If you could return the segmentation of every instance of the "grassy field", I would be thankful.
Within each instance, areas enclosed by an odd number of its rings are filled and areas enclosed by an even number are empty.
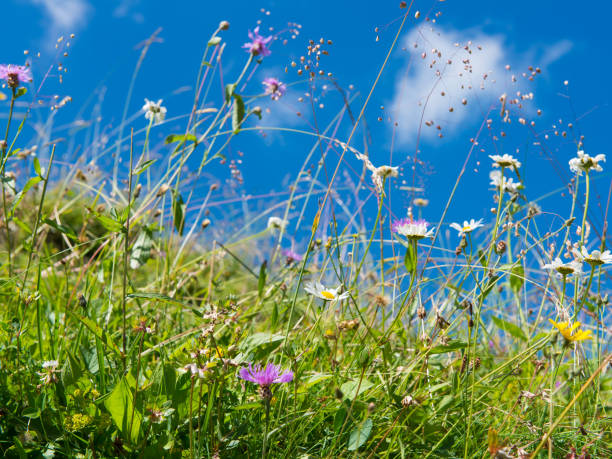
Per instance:
[[[491,171],[489,219],[452,224],[445,215],[460,197],[450,194],[444,211],[431,223],[418,218],[427,201],[416,195],[407,218],[393,218],[390,202],[402,169],[373,163],[355,141],[370,96],[351,102],[355,119],[349,138],[337,138],[332,124],[322,132],[299,131],[313,146],[303,168],[291,179],[289,194],[246,216],[239,200],[225,208],[225,219],[208,214],[211,203],[228,198],[219,182],[204,175],[210,165],[219,162],[235,136],[257,130],[249,123],[262,115],[258,99],[283,97],[287,87],[277,79],[264,82],[265,94],[246,96],[262,89],[261,82],[250,82],[251,69],[266,62],[268,38],[251,31],[243,71],[226,75],[225,93],[214,103],[204,101],[228,23],[221,23],[209,40],[195,86],[193,110],[182,118],[182,132],[165,132],[165,143],[152,145],[150,133],[166,128],[163,101],[148,101],[136,118],[124,122],[107,145],[97,146],[99,162],[61,164],[68,139],[46,142],[44,160],[22,133],[35,107],[28,104],[29,68],[1,66],[7,127],[1,147],[2,217],[0,232],[0,451],[7,457],[197,457],[530,458],[607,458],[612,456],[609,298],[611,254],[606,249],[606,228],[591,228],[589,214],[605,222],[608,211],[592,204],[591,180],[609,180],[603,155],[585,151],[578,140],[575,159],[563,165],[574,176],[560,209],[542,209],[526,195],[520,161],[509,155],[492,155],[483,168]],[[327,147],[363,166],[350,199],[341,175],[346,163],[321,157]],[[519,115],[504,95],[492,111],[497,130]],[[320,76],[303,62],[296,64],[300,76],[313,83]],[[297,225],[311,235],[299,245],[291,236]],[[465,167],[457,173],[457,185],[464,179]],[[313,57],[322,47],[310,42]],[[237,166],[232,179],[241,181]]]

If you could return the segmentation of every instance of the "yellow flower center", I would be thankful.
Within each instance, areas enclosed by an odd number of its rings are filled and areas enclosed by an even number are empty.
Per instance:
[[[335,299],[335,294],[329,291],[321,291],[320,294],[325,298],[329,300],[331,300]]]
[[[464,226],[462,230],[465,232],[472,230],[470,229],[472,228],[468,225]]]

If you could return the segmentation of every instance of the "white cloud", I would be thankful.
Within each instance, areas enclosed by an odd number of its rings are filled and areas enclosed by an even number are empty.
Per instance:
[[[543,69],[567,54],[572,49],[572,41],[563,40],[548,46],[534,45],[520,55],[515,52],[506,44],[505,36],[489,35],[480,30],[472,29],[463,31],[423,27],[414,30],[403,38],[403,49],[407,56],[406,63],[396,78],[394,95],[391,103],[393,120],[398,122],[398,140],[402,143],[415,142],[421,125],[421,139],[433,138],[439,134],[448,135],[456,131],[467,121],[481,120],[491,104],[503,94],[529,93],[534,91],[534,86],[528,80],[530,63],[536,62]],[[430,121],[434,123],[430,126],[425,125]],[[526,106],[528,112],[532,109]]]
[[[573,43],[568,40],[562,40],[558,42],[545,49],[542,56],[540,61],[543,68],[545,68],[570,52],[573,47]]]
[[[124,18],[129,16],[134,22],[140,23],[144,22],[144,15],[138,11],[133,11],[139,6],[140,0],[118,0],[119,3],[113,12],[113,15],[118,18]]]
[[[403,69],[397,79],[392,105],[392,115],[399,124],[398,134],[400,143],[414,141],[422,123],[421,136],[427,138],[436,136],[441,132],[445,135],[457,128],[459,124],[475,113],[474,108],[504,92],[496,79],[511,78],[505,68],[505,52],[502,37],[487,35],[477,31],[440,31],[425,27],[411,31],[404,39],[403,46],[410,57],[407,67]],[[424,124],[430,121],[434,121],[432,127]],[[442,132],[435,128],[439,125],[442,127]]]
[[[75,32],[81,29],[85,26],[90,8],[90,6],[87,0],[29,0],[34,4],[43,8],[47,17],[51,21],[47,28],[47,39],[52,39],[51,43],[55,43],[55,39],[62,34],[67,34]]]

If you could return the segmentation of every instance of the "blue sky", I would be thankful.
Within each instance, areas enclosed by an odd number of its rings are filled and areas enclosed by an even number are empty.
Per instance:
[[[487,188],[490,165],[487,155],[501,152],[514,154],[523,161],[530,200],[564,186],[569,177],[567,160],[576,154],[575,139],[584,134],[587,153],[609,153],[610,73],[608,18],[612,8],[605,2],[597,2],[597,7],[568,1],[415,1],[412,11],[421,11],[420,19],[411,15],[365,113],[370,156],[375,164],[404,165],[402,179],[412,185],[411,167],[418,141],[418,159],[425,162],[419,166],[416,183],[432,204],[425,211],[432,220],[437,220],[480,125],[487,118],[493,119],[493,132],[506,131],[509,136],[495,140],[485,132],[469,163],[449,219],[486,217],[491,201]],[[76,33],[67,58],[60,57],[68,70],[61,85],[52,77],[41,94],[73,97],[55,121],[57,126],[82,118],[101,116],[103,126],[110,131],[119,124],[132,72],[140,51],[135,47],[160,27],[162,42],[153,45],[141,69],[128,113],[136,115],[145,98],[163,99],[170,117],[189,112],[192,92],[176,90],[193,86],[203,47],[221,19],[230,21],[232,27],[221,35],[227,44],[224,56],[224,71],[229,79],[239,71],[246,55],[240,47],[246,40],[246,32],[262,19],[262,31],[274,26],[274,33],[287,28],[288,21],[301,24],[300,35],[292,40],[289,32],[281,35],[289,40],[286,46],[277,41],[244,92],[251,95],[261,92],[260,80],[273,75],[292,85],[287,95],[278,102],[260,101],[271,113],[264,113],[263,125],[283,125],[312,131],[313,118],[307,104],[297,101],[309,88],[294,71],[284,74],[284,67],[304,53],[309,38],[334,41],[321,64],[349,94],[357,96],[351,108],[358,113],[383,61],[403,16],[398,1],[248,1],[220,2],[185,0],[174,2],[146,0],[5,0],[3,13],[8,19],[0,30],[3,62],[22,62],[27,48],[38,83],[51,63],[58,60],[54,46],[58,35]],[[299,168],[312,144],[312,138],[296,135],[243,133],[230,149],[230,158],[240,158],[244,183],[240,192],[258,194],[287,189],[281,181]],[[517,92],[535,94],[507,127],[502,126],[497,106],[489,116],[485,114],[503,92],[513,98]],[[323,127],[343,107],[337,92],[319,82],[317,120]],[[610,175],[607,171],[593,184],[601,206],[606,204]],[[406,211],[411,195],[399,189],[394,192],[394,211],[399,216]],[[156,129],[153,139],[157,141],[185,126],[176,120]],[[211,174],[221,182],[229,180],[228,165],[211,169]],[[417,136],[427,93],[432,92],[422,121],[434,121]],[[531,66],[542,69],[532,82],[522,75]],[[346,120],[336,134],[345,141],[351,125]],[[450,58],[453,62],[439,79],[434,71]],[[551,205],[563,202],[556,210],[568,212],[569,202],[550,200]],[[473,73],[462,71],[464,58],[469,58]],[[591,216],[601,226],[603,210]],[[361,129],[355,147],[364,149]],[[360,164],[351,157],[348,163],[359,172]],[[144,121],[136,117],[134,127],[143,127]],[[462,48],[471,41],[470,55]],[[519,124],[520,116],[526,118],[527,126]],[[567,138],[553,135],[567,130]],[[531,120],[537,121],[533,129],[528,128]],[[100,113],[93,111],[98,101]],[[437,59],[434,48],[443,55]]]

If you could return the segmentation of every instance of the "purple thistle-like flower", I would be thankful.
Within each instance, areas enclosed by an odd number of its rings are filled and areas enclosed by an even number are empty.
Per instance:
[[[32,82],[32,77],[31,72],[29,68],[25,66],[15,65],[10,64],[6,65],[2,64],[4,65],[0,65],[0,79],[5,80],[10,88],[14,89],[19,87],[20,83],[25,82]]]
[[[303,256],[297,253],[290,249],[283,249],[281,252],[283,256],[287,258],[288,263],[297,262],[299,262],[303,260]]]
[[[245,43],[242,47],[255,56],[261,55],[262,56],[268,56],[272,53],[267,46],[270,41],[272,40],[273,36],[264,37],[259,34],[259,27],[257,27],[252,31],[249,30],[248,35],[251,40],[250,42]]]
[[[270,95],[273,100],[277,100],[285,94],[286,90],[286,85],[276,78],[271,77],[264,79],[262,83],[265,87],[265,94]]]
[[[269,362],[264,369],[258,363],[253,367],[250,363],[248,368],[244,367],[238,372],[241,379],[252,382],[260,386],[265,386],[267,387],[274,383],[287,383],[293,381],[293,372],[287,371],[281,374],[280,372],[281,368]]]

